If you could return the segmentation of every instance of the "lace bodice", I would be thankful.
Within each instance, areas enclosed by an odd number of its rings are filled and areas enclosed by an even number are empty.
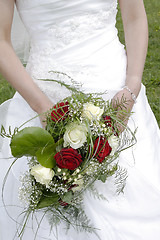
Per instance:
[[[17,6],[24,23],[27,29],[30,34],[32,41],[37,42],[47,40],[52,40],[55,51],[57,51],[71,44],[75,44],[80,41],[84,41],[92,36],[99,34],[103,32],[107,29],[115,24],[117,1],[115,0],[98,0],[100,1],[92,0],[66,0],[68,1],[61,0],[57,1],[53,0],[45,0],[45,4],[43,0],[17,0]],[[28,19],[28,15],[30,16]]]
[[[17,8],[30,36],[31,42],[30,54],[27,69],[35,79],[44,78],[57,78],[57,76],[49,73],[50,70],[54,70],[58,72],[64,72],[71,76],[79,82],[91,85],[94,80],[102,73],[104,76],[104,71],[106,67],[106,59],[104,62],[97,59],[102,56],[96,54],[105,54],[104,48],[117,38],[117,29],[115,28],[117,8],[117,0],[38,0],[17,0],[16,2]],[[38,82],[39,86],[46,92],[50,92],[50,83],[46,83]],[[61,73],[58,78],[67,81]]]

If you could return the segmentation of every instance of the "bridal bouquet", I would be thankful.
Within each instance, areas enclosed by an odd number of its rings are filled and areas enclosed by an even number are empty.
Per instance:
[[[134,134],[127,127],[123,134],[120,134],[116,126],[118,121],[115,110],[111,105],[109,101],[105,101],[99,94],[85,94],[81,92],[77,92],[57,103],[51,110],[46,113],[46,128],[34,127],[27,127],[21,130],[15,131],[12,137],[10,146],[13,156],[18,159],[26,155],[28,160],[28,170],[21,178],[21,187],[19,191],[19,197],[26,207],[26,222],[29,214],[38,211],[43,211],[48,216],[51,227],[59,223],[63,220],[67,223],[68,227],[71,225],[76,228],[91,231],[93,230],[89,220],[86,216],[83,207],[83,195],[86,190],[100,198],[104,198],[93,185],[96,180],[104,182],[111,176],[115,174],[115,180],[118,192],[123,191],[127,175],[126,170],[119,168],[117,159],[121,151],[133,145],[135,140]]]

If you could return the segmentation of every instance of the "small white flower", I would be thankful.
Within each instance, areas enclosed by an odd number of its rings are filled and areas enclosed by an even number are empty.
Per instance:
[[[87,131],[86,125],[82,124],[74,123],[72,123],[66,127],[66,131],[63,138],[64,138],[64,147],[67,147],[68,145],[72,147],[73,149],[77,149],[81,147],[86,142],[87,138],[86,139]]]
[[[111,135],[108,140],[108,142],[112,149],[111,155],[114,155],[115,152],[118,148],[119,144],[119,140],[117,136],[113,135]]]
[[[104,110],[99,107],[98,107],[91,103],[85,103],[83,107],[83,109],[82,116],[85,117],[86,117],[90,120],[94,119],[99,120],[102,115],[104,111]]]
[[[78,174],[80,171],[81,170],[77,168],[73,173],[72,176],[73,174],[73,176]]]
[[[76,169],[76,171],[74,172],[79,173],[80,171],[80,169]]]
[[[48,168],[46,168],[42,166],[39,164],[34,166],[31,169],[31,175],[34,176],[35,180],[36,178],[36,181],[42,184],[46,185],[47,188],[50,181],[51,181],[54,176],[54,171],[52,169]]]

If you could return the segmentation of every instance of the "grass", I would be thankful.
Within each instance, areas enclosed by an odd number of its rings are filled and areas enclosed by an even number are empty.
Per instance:
[[[160,1],[158,0],[144,0],[144,2],[148,18],[149,30],[149,45],[147,57],[143,76],[143,83],[144,83],[146,87],[147,95],[149,102],[158,122],[158,123],[160,127],[160,50],[159,46],[160,32],[160,27],[159,23],[160,17]],[[14,90],[5,80],[0,74],[0,103],[12,97],[15,91]],[[117,27],[119,31],[119,36],[122,43],[124,43],[124,39],[123,28],[121,20],[120,10],[117,16]]]

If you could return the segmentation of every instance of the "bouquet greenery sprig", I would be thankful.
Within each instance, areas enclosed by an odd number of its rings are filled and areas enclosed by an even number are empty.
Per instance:
[[[123,191],[127,175],[125,170],[120,168],[118,164],[118,159],[120,152],[132,146],[135,142],[135,134],[126,126],[124,134],[120,134],[117,127],[117,123],[123,125],[116,116],[116,112],[109,102],[104,100],[101,95],[95,94],[87,94],[77,91],[70,96],[57,103],[52,109],[46,113],[46,128],[34,127],[27,127],[21,130],[15,131],[12,137],[10,145],[13,157],[17,158],[27,156],[29,169],[21,178],[21,187],[19,193],[19,197],[26,207],[26,216],[24,226],[28,219],[28,215],[37,211],[44,211],[48,216],[51,227],[58,224],[63,220],[69,228],[71,225],[77,229],[82,229],[88,231],[95,231],[85,213],[83,207],[83,195],[85,191],[89,191],[99,197],[104,198],[93,185],[96,180],[106,182],[110,176],[115,175],[115,181],[117,184],[117,192]],[[22,235],[24,227],[19,234]]]

